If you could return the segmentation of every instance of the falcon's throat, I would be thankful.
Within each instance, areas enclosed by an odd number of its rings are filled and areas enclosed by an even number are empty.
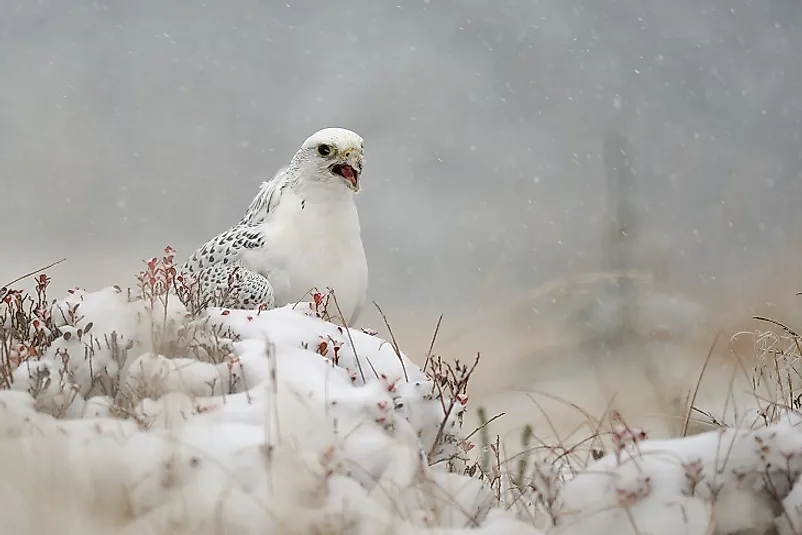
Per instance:
[[[358,191],[359,187],[359,172],[349,165],[347,164],[337,164],[331,167],[331,172],[342,177],[347,183],[349,187],[352,191]]]

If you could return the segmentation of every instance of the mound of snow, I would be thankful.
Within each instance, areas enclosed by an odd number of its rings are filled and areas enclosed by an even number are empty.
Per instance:
[[[567,527],[558,533],[569,534],[599,533],[704,534],[769,533],[779,525],[798,524],[801,513],[787,507],[798,502],[798,491],[792,491],[802,475],[802,433],[793,423],[785,422],[758,429],[725,428],[680,439],[637,441],[591,464],[567,483],[560,493],[561,509],[559,515]]]
[[[13,372],[11,390],[0,391],[0,445],[7,455],[0,462],[10,479],[26,478],[21,490],[3,486],[4,496],[17,492],[27,500],[9,496],[9,502],[20,505],[7,523],[14,533],[44,532],[58,525],[62,531],[78,530],[79,518],[92,518],[97,529],[137,533],[146,526],[149,533],[208,532],[244,533],[377,532],[422,533],[484,529],[489,526],[528,528],[503,511],[487,516],[496,500],[482,481],[447,471],[447,461],[462,451],[461,417],[465,400],[447,400],[431,378],[388,342],[356,329],[345,329],[317,317],[308,303],[265,311],[208,309],[203,316],[193,318],[177,299],[135,299],[115,286],[97,292],[74,291],[50,307],[53,341],[41,355],[25,357]],[[49,518],[36,518],[30,498],[67,486],[72,479],[76,487]]]
[[[175,298],[136,299],[114,286],[97,292],[74,291],[31,321],[29,335],[50,341],[40,350],[19,346],[9,388],[0,392],[0,500],[8,533],[215,533],[498,534],[603,535],[646,534],[792,534],[802,532],[802,418],[787,410],[778,424],[755,428],[726,428],[682,439],[646,440],[637,433],[614,435],[612,452],[585,466],[567,468],[566,453],[548,463],[537,446],[522,460],[514,482],[507,462],[477,470],[461,422],[467,399],[443,388],[444,377],[431,377],[392,344],[368,332],[326,322],[312,302],[268,310],[209,309],[195,317]],[[481,457],[501,453],[491,448],[473,450]]]

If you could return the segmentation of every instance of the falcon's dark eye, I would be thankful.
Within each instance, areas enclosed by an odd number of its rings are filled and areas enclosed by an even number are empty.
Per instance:
[[[330,146],[326,144],[322,144],[317,147],[318,153],[322,156],[327,156],[331,154],[332,150],[331,146]]]

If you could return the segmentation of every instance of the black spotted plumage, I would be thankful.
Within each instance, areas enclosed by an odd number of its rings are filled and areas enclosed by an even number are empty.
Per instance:
[[[213,238],[189,257],[182,267],[182,272],[190,276],[194,279],[202,301],[207,302],[209,306],[221,306],[235,308],[246,308],[258,305],[270,307],[274,306],[274,294],[272,286],[265,276],[242,265],[241,254],[247,250],[264,247],[264,239],[254,226],[240,224]]]

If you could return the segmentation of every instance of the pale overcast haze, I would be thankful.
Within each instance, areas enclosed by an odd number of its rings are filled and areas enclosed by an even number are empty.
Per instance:
[[[658,312],[656,322],[706,322],[702,339],[711,342],[717,328],[744,322],[767,301],[789,322],[800,280],[802,68],[802,4],[797,0],[456,0],[230,1],[150,0],[124,1],[0,0],[0,167],[2,186],[0,283],[64,256],[68,261],[49,271],[58,288],[132,284],[141,261],[171,244],[183,259],[209,238],[237,221],[262,182],[288,161],[307,135],[329,125],[353,129],[365,137],[366,165],[358,203],[370,269],[369,299],[378,301],[396,327],[400,344],[417,360],[425,351],[439,313],[445,313],[443,352],[466,359],[481,349],[487,377],[504,368],[507,382],[526,383],[539,375],[533,354],[599,315],[603,282],[560,284],[559,280],[609,272],[610,205],[605,140],[623,136],[631,174],[626,191],[637,227],[628,238],[626,267],[650,279],[635,291],[666,297],[668,308],[689,306],[694,312]],[[371,309],[361,322],[380,328],[381,318]]]

